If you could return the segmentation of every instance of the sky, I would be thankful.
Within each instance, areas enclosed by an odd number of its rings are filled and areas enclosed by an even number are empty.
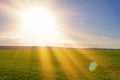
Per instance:
[[[120,1],[118,0],[26,0],[27,1],[37,3],[37,5],[45,4],[51,8],[57,16],[59,21],[59,25],[58,29],[61,33],[62,35],[56,37],[56,39],[52,41],[51,42],[49,45],[53,45],[67,47],[85,47],[104,48],[120,48],[120,8]],[[14,3],[14,5],[13,7],[14,0],[0,0],[0,46],[5,45],[25,45],[23,42],[18,39],[13,37],[14,33],[15,35],[19,29],[19,21],[16,14],[10,12],[9,9],[10,8],[13,10],[19,10]],[[25,0],[21,0],[22,5],[27,5],[23,3]],[[14,19],[13,17],[14,15]]]

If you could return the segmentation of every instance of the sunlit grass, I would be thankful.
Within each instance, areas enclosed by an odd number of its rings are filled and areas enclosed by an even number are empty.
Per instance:
[[[1,50],[0,53],[0,80],[119,80],[120,70],[120,50],[76,50],[60,48],[40,48],[40,50]],[[97,65],[94,71],[90,71],[89,68],[91,62],[95,62]],[[93,66],[94,68],[94,65]]]
[[[45,48],[40,48],[42,49],[38,52],[40,56],[39,57],[39,58],[41,62],[41,66],[43,75],[45,79],[51,79],[49,80],[55,79],[55,75],[52,61],[50,60],[52,60],[49,53],[49,49]]]

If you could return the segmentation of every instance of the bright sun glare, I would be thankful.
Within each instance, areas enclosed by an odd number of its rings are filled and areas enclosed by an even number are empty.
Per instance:
[[[43,32],[47,32],[47,30],[51,30],[55,28],[55,20],[53,14],[48,10],[44,8],[34,7],[31,8],[27,10],[22,13],[23,25],[23,30],[27,30],[27,32],[30,31],[30,34],[34,29],[36,31],[37,29],[40,33],[42,31]]]
[[[32,7],[30,8],[29,8],[21,12],[21,22],[22,20],[21,26],[21,30],[20,34],[17,34],[16,36],[21,38],[22,39],[27,40],[25,39],[30,39],[28,40],[33,39],[30,41],[34,40],[32,41],[38,40],[38,41],[42,40],[42,41],[46,40],[49,44],[49,40],[53,39],[56,35],[57,33],[56,27],[56,23],[55,16],[49,9],[41,7]],[[47,41],[46,39],[47,37]]]
[[[32,7],[28,9],[22,13],[22,27],[23,29],[22,30],[30,34],[31,32],[33,34],[35,32],[43,34],[47,33],[47,31],[51,32],[52,31],[55,29],[56,24],[54,16],[48,9],[37,7]]]

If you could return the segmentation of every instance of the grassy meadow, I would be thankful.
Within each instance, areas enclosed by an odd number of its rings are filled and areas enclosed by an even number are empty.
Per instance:
[[[0,50],[0,80],[120,80],[120,50],[81,50],[58,48],[52,48],[50,49],[46,48],[42,48],[39,50]],[[90,65],[92,62],[96,63],[97,65],[92,71],[89,69]],[[95,65],[91,66],[94,67],[94,66]]]

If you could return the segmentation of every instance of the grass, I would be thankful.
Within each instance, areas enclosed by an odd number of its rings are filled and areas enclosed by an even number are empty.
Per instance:
[[[54,49],[49,49],[45,48],[47,49],[35,50],[0,50],[0,80],[120,80],[120,50],[80,50],[64,49],[52,48]],[[91,62],[95,62],[97,64],[97,68],[93,71],[90,71],[89,69],[89,65]]]

